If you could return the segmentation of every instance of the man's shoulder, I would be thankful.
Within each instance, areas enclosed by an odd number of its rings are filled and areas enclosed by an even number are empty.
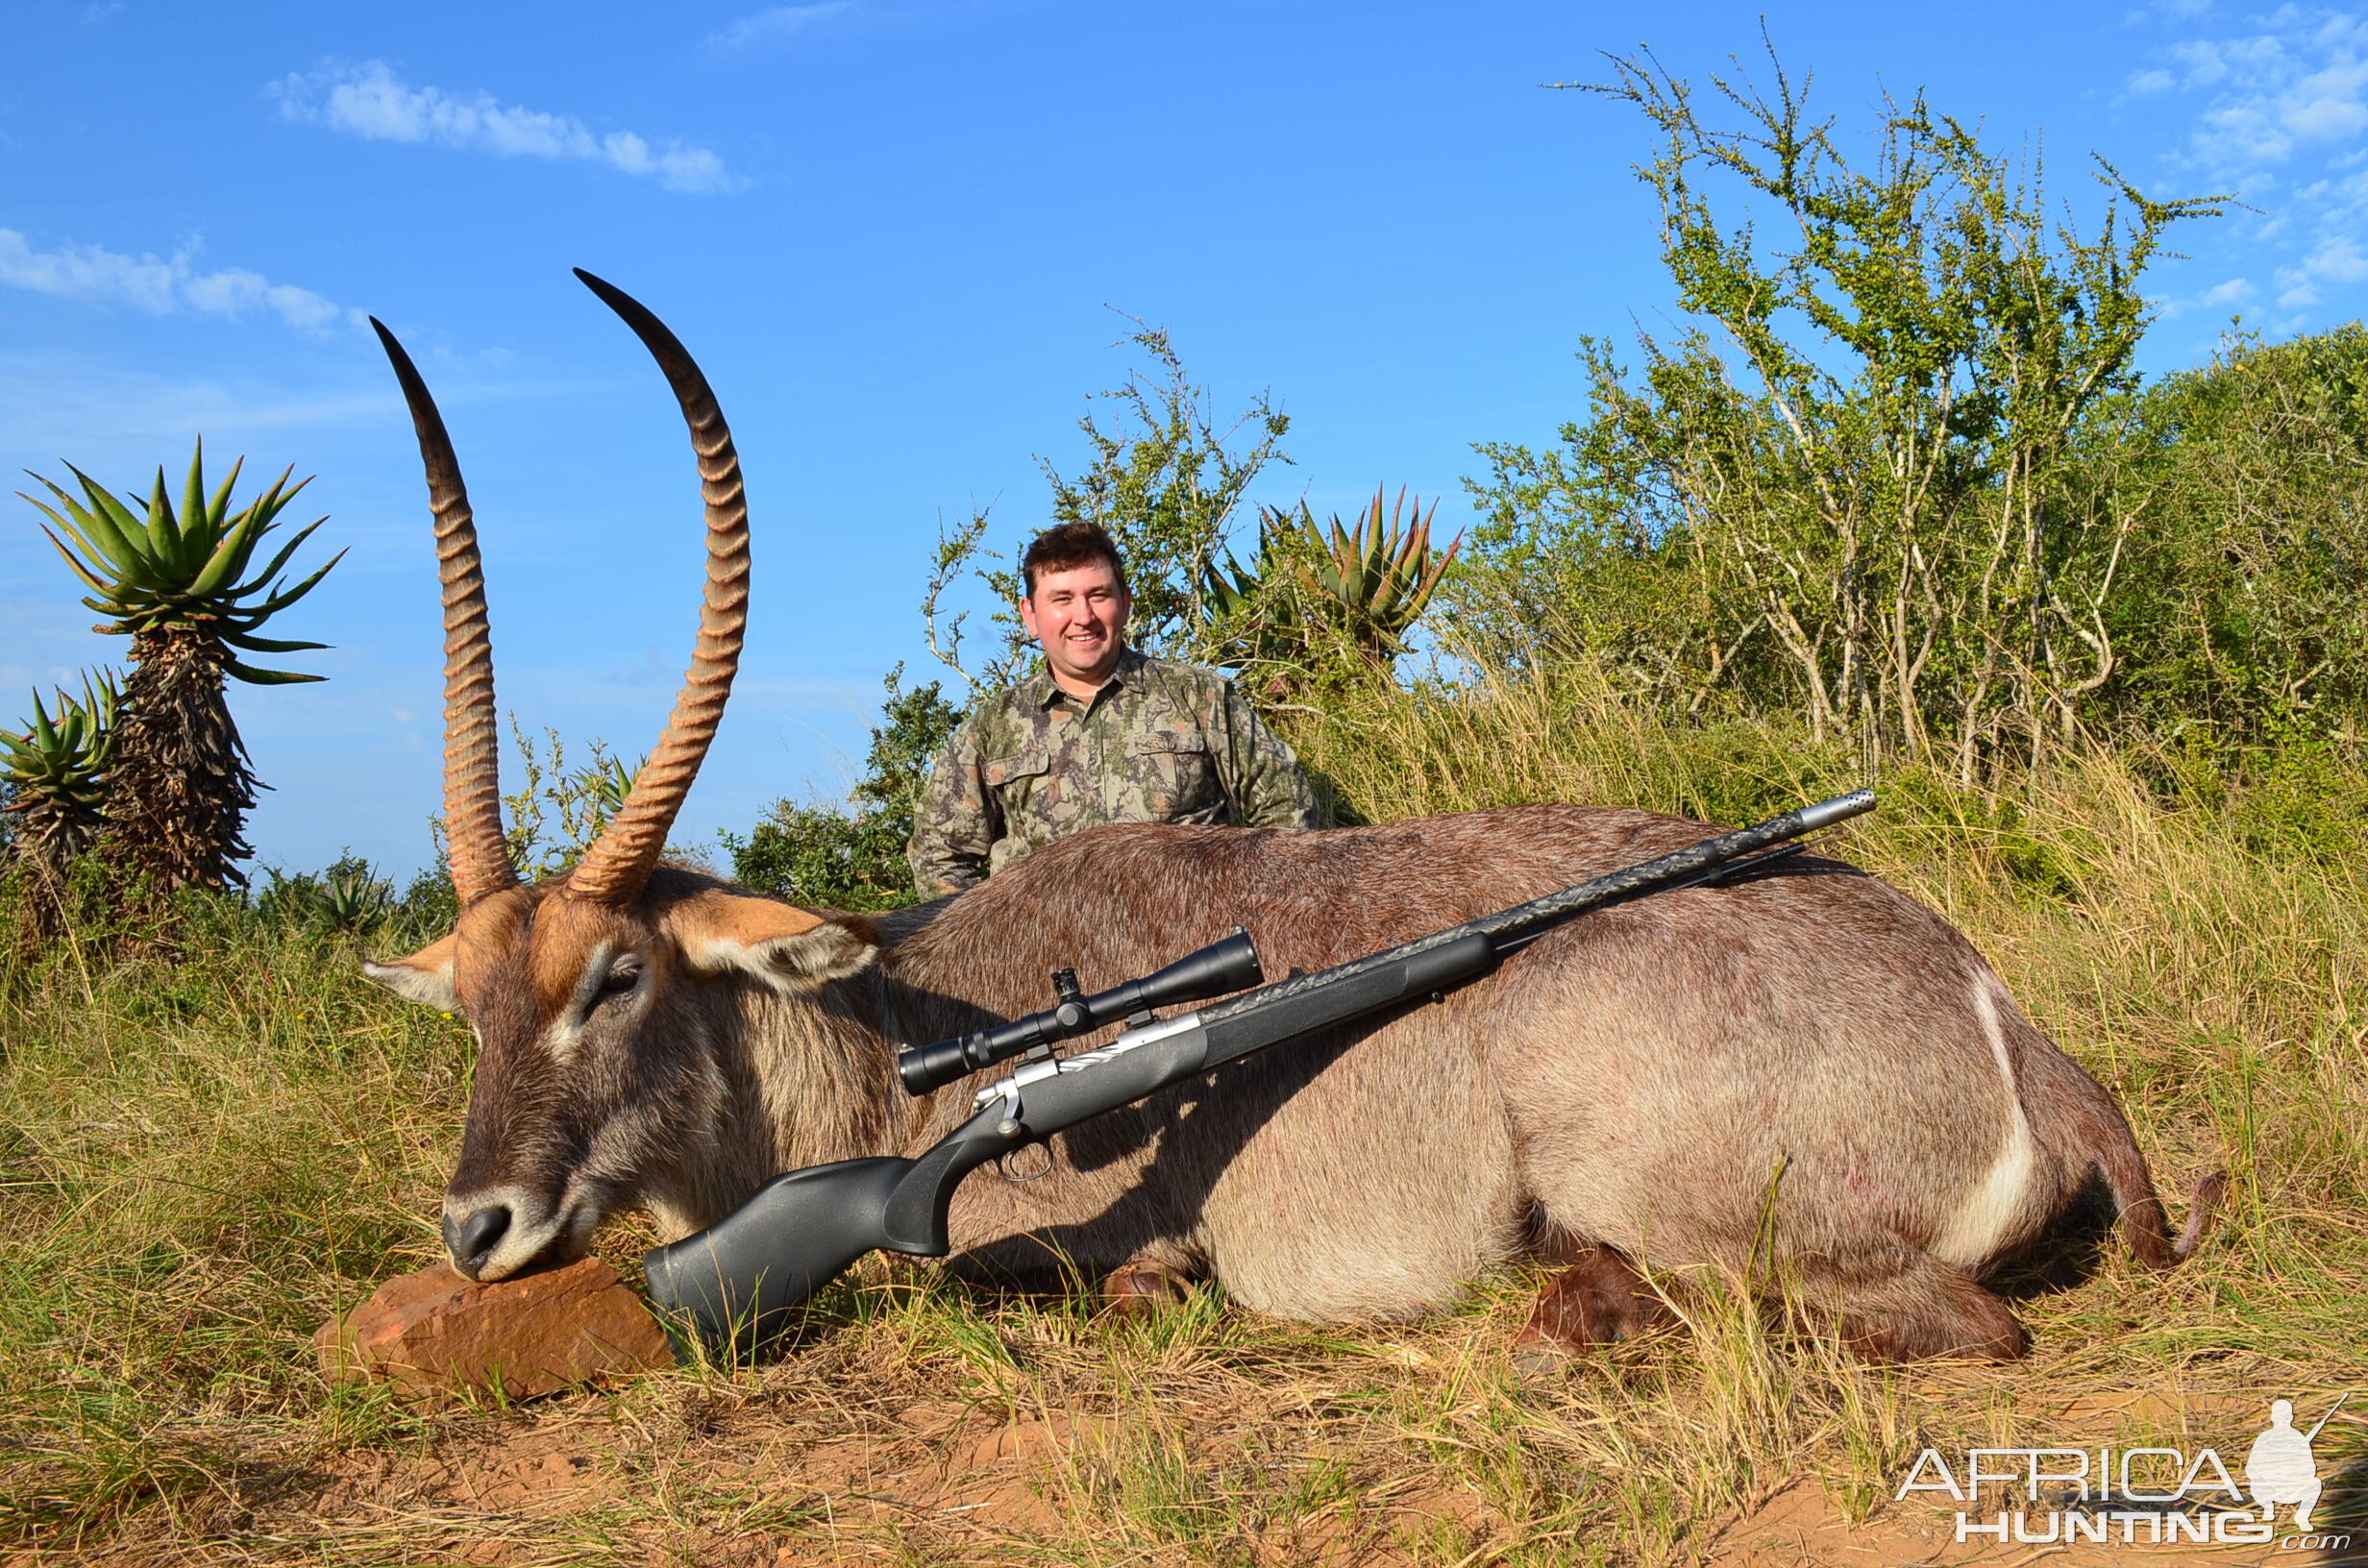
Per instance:
[[[1024,680],[1010,685],[978,693],[973,699],[956,732],[955,741],[992,753],[999,745],[1008,745],[1026,725],[1030,705],[1025,701],[1031,682]]]
[[[1221,697],[1231,689],[1232,679],[1223,671],[1211,667],[1141,654],[1138,669],[1146,687],[1157,686],[1205,697]]]

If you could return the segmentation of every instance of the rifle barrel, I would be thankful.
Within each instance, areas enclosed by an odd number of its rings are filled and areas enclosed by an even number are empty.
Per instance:
[[[1250,1014],[1279,1019],[1294,1012],[1310,1017],[1309,1029],[1325,1025],[1316,995],[1346,997],[1359,989],[1377,995],[1372,1007],[1475,977],[1494,962],[1567,919],[1614,903],[1709,878],[1737,861],[1872,810],[1875,794],[1862,788],[1700,843],[1345,964],[1271,983],[1198,1011],[1198,1019],[1212,1030]],[[1393,995],[1381,995],[1406,966],[1406,984]],[[1213,1044],[1211,1066],[1232,1057],[1217,1055]],[[1307,1005],[1290,1006],[1304,995]]]

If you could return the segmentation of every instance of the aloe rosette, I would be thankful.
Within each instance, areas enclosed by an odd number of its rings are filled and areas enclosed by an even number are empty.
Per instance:
[[[16,818],[11,860],[57,872],[94,843],[103,818],[120,693],[114,673],[85,673],[79,697],[62,687],[53,690],[53,703],[45,703],[37,688],[32,695],[32,720],[18,732],[0,731],[0,777],[8,788],[7,811]]]

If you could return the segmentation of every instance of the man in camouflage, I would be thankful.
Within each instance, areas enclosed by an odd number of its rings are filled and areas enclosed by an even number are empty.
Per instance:
[[[1122,630],[1131,603],[1118,551],[1106,532],[1091,524],[1066,524],[1039,535],[1023,559],[1023,621],[1045,651],[1045,663],[1028,679],[979,699],[942,755],[916,810],[909,858],[925,897],[961,891],[1058,837],[1105,822],[1172,822],[1300,828],[1320,825],[1316,793],[1286,745],[1263,725],[1223,676],[1215,671],[1149,658],[1123,646]]]

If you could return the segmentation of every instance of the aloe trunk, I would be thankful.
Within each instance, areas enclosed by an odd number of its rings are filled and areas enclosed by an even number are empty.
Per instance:
[[[172,626],[142,633],[134,638],[116,763],[111,781],[108,826],[100,846],[106,859],[145,875],[158,891],[246,885],[246,878],[234,864],[252,854],[242,836],[244,816],[255,805],[258,783],[226,699],[221,645],[193,628]]]

